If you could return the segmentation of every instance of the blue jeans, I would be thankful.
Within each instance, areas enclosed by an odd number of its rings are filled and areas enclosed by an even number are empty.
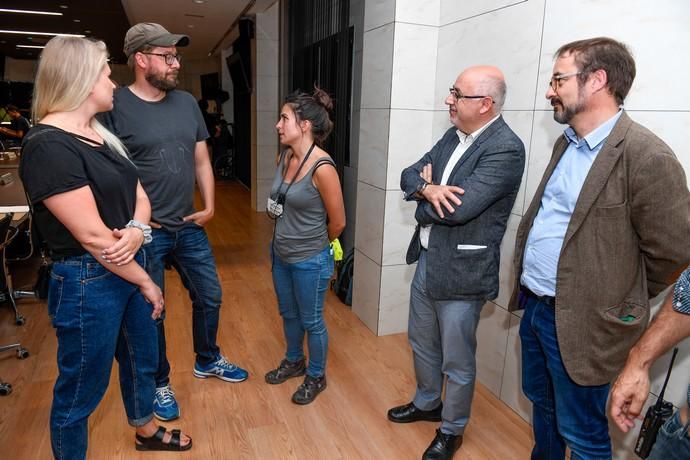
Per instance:
[[[524,393],[533,404],[533,427],[535,442],[531,459],[564,460],[566,444],[571,450],[571,460],[590,459],[610,459],[612,455],[606,412],[606,404],[610,385],[590,386],[579,385],[570,378],[563,364],[557,339],[556,333],[554,308],[540,301],[532,296],[528,296],[520,326],[520,334],[522,349],[522,384]]]
[[[154,378],[157,365],[155,322],[151,317],[152,307],[147,303],[136,285],[129,283],[106,269],[89,254],[54,261],[49,287],[48,308],[58,340],[57,356],[59,375],[55,384],[50,423],[53,454],[58,459],[83,459],[87,454],[88,418],[100,402],[108,386],[114,356],[119,364],[120,388],[129,425],[142,427],[152,419],[155,388]],[[145,266],[145,255],[141,251],[135,259],[140,265]]]
[[[690,456],[690,435],[687,433],[690,428],[690,420],[683,426],[680,421],[680,415],[677,410],[674,415],[668,419],[664,425],[660,428],[654,445],[647,460],[687,460]]]
[[[469,420],[476,377],[476,332],[484,300],[434,300],[429,297],[426,287],[426,259],[429,253],[422,249],[411,287],[408,335],[412,350],[417,387],[413,402],[416,407],[423,410],[433,410],[441,404],[444,377],[447,377],[445,397],[442,413],[441,431],[447,434],[462,435]]]
[[[164,291],[165,267],[166,261],[170,261],[179,274],[184,287],[188,290],[192,305],[192,321],[193,343],[197,362],[202,365],[207,365],[217,360],[220,352],[217,342],[217,334],[219,323],[219,311],[222,299],[221,287],[218,279],[214,257],[205,230],[193,224],[189,224],[177,231],[170,231],[163,229],[152,229],[153,241],[144,247],[148,258],[147,270],[155,283]],[[167,358],[164,322],[164,316],[157,321],[158,333],[159,367],[156,377],[156,386],[161,387],[169,384],[170,365]]]
[[[286,359],[293,362],[304,359],[303,341],[306,331],[308,338],[309,361],[306,372],[309,376],[318,377],[324,375],[328,348],[328,334],[323,316],[324,298],[335,266],[329,245],[317,254],[301,262],[287,263],[281,260],[279,256],[272,254],[273,259],[272,276],[280,313],[283,319],[283,325],[287,346]]]

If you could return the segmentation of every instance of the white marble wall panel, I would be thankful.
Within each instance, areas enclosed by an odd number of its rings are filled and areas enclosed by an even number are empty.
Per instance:
[[[256,50],[257,54],[256,71],[256,76],[269,76],[278,77],[279,71],[278,65],[279,59],[279,41],[275,40],[256,40]]]
[[[257,179],[256,184],[257,189],[256,192],[256,212],[265,212],[267,200],[270,194],[272,183],[272,179]]]
[[[377,264],[381,265],[382,250],[383,242],[383,227],[385,216],[385,191],[360,181],[357,190],[357,209],[356,213],[357,229],[355,239],[355,244],[356,248]]]
[[[356,249],[354,257],[353,302],[352,308],[354,312],[374,334],[378,335],[379,319],[379,312],[381,280],[381,266],[369,258],[363,253]],[[360,231],[358,231],[357,238],[359,238]]]
[[[520,318],[511,313],[508,337],[507,342],[505,364],[500,396],[501,400],[510,406],[516,413],[529,422],[531,422],[532,404],[524,395],[522,391],[521,362],[521,349],[519,335],[519,330]]]
[[[481,15],[498,10],[510,7],[524,2],[527,0],[471,0],[467,1],[449,0],[441,0],[441,14],[440,25],[445,25],[475,16]]]
[[[410,110],[390,109],[390,132],[388,144],[388,159],[386,189],[396,191],[400,189],[400,177],[402,170],[419,160],[425,153],[429,151],[438,139],[434,139],[431,134],[434,112],[423,110]]]
[[[416,202],[403,200],[403,192],[389,191],[386,194],[384,231],[383,244],[382,265],[386,266],[391,265],[404,265],[407,249],[415,228],[414,214],[416,207]]]
[[[395,21],[422,25],[439,26],[441,0],[395,0]]]
[[[535,87],[534,80],[538,72],[540,43],[543,12],[543,0],[535,0],[521,3],[504,9],[458,22],[442,27],[439,32],[436,99],[445,98],[449,87],[463,68],[473,65],[484,64],[495,65],[502,69],[511,87],[504,108],[512,110],[533,110]]]
[[[489,389],[496,397],[500,397],[500,393],[503,376],[506,351],[511,315],[507,311],[488,301],[483,307],[477,332],[477,350],[476,354],[477,374],[477,380]]]
[[[450,122],[449,117],[448,107],[444,106],[445,110],[437,110],[433,112],[432,131],[431,138],[433,143],[437,142],[441,138],[448,128],[452,126]]]
[[[379,318],[378,335],[383,335],[406,332],[408,326],[409,308],[410,288],[417,264],[411,265],[383,266],[381,272],[381,285],[379,305]]]
[[[265,76],[257,75],[256,82],[257,86],[256,90],[257,106],[257,110],[260,111],[269,113],[268,117],[272,116],[275,124],[278,120],[279,111],[281,107],[281,101],[279,101],[278,93],[279,77],[277,76]],[[275,66],[277,69],[277,62]]]
[[[435,91],[436,67],[436,54],[438,39],[438,28],[402,23],[395,23],[394,61],[392,69],[393,75],[391,93],[391,108],[398,108],[428,110],[434,110],[436,103],[434,95]]]
[[[390,108],[392,73],[395,24],[391,23],[364,33],[362,67],[362,87],[361,108]]]
[[[511,214],[509,218],[505,234],[501,246],[499,281],[499,294],[494,303],[507,310],[508,305],[514,286],[515,271],[513,267],[513,262],[516,234],[521,218],[515,214]]]
[[[515,214],[522,215],[524,211],[524,199],[526,187],[527,169],[529,162],[529,156],[534,112],[530,111],[503,111],[503,117],[506,122],[522,141],[525,147],[526,153],[526,160],[521,183],[512,212]]]
[[[690,133],[690,100],[688,98],[686,110],[682,112],[668,112],[652,111],[646,112],[630,111],[629,114],[632,119],[648,128],[670,146],[681,163],[690,182],[690,145],[688,142],[688,133]]]
[[[366,0],[364,3],[364,29],[365,33],[373,29],[389,24],[394,21],[395,13],[395,0]]]
[[[390,110],[386,109],[362,109],[359,114],[360,122],[358,161],[359,180],[382,189],[386,188],[386,182],[388,155],[388,146],[390,115]]]
[[[280,2],[276,1],[273,5],[261,13],[256,14],[255,33],[257,40],[266,40],[279,41],[279,22]]]
[[[542,178],[544,172],[548,164],[552,154],[553,146],[556,140],[563,132],[566,126],[559,124],[553,120],[553,116],[551,111],[535,111],[529,156],[527,167],[527,174],[525,186],[525,199],[523,211],[526,211]]]
[[[656,2],[641,0],[611,0],[603,3],[590,0],[575,0],[566,2],[549,0],[546,5],[542,47],[542,64],[538,84],[538,92],[545,92],[552,65],[554,52],[562,45],[574,40],[599,36],[608,36],[624,42],[631,48],[637,64],[637,76],[627,104],[631,110],[686,110],[690,99],[690,87],[682,76],[690,70],[689,61],[683,57],[690,48],[690,35],[687,31],[687,21],[690,16],[690,1],[660,0]],[[547,102],[540,102],[537,107],[547,107]]]
[[[273,180],[276,169],[276,157],[278,153],[278,146],[276,141],[276,145],[263,145],[261,144],[257,145],[257,152],[256,173],[258,179],[266,179]]]
[[[277,122],[277,113],[272,111],[256,111],[257,119],[256,118],[257,127],[257,137],[256,141],[257,145],[272,146],[277,147],[278,143],[278,135],[275,126]],[[273,151],[274,159],[277,150]]]

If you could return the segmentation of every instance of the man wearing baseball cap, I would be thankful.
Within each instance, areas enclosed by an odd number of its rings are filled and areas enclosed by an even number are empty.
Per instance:
[[[149,197],[152,209],[151,228],[152,241],[145,246],[148,270],[155,283],[164,288],[164,262],[170,261],[179,274],[192,302],[192,330],[196,359],[193,372],[197,378],[215,377],[230,382],[241,382],[249,376],[245,370],[227,360],[221,353],[217,341],[220,308],[222,295],[214,258],[204,227],[214,214],[214,179],[205,140],[209,135],[194,96],[176,89],[181,58],[177,48],[189,45],[189,36],[169,33],[161,24],[139,23],[130,28],[124,39],[124,51],[135,74],[135,82],[115,92],[113,110],[103,116],[102,121],[126,144],[131,159],[138,169],[143,186]],[[167,358],[163,319],[159,323],[159,366],[156,382],[157,387],[154,413],[161,421],[179,418],[180,411],[170,384],[170,366]],[[149,231],[146,224],[133,229],[114,230],[120,241],[104,252],[104,257],[114,263],[126,262],[123,253],[136,253],[143,240],[141,236]],[[199,187],[204,207],[197,211],[194,207],[195,180]]]

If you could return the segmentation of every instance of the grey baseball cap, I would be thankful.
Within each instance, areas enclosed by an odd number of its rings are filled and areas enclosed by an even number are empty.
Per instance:
[[[146,45],[154,46],[169,47],[171,46],[184,47],[188,45],[190,41],[188,35],[176,34],[172,34],[159,24],[153,23],[138,23],[130,28],[126,34],[124,41],[124,46],[123,50],[127,58],[132,54]]]

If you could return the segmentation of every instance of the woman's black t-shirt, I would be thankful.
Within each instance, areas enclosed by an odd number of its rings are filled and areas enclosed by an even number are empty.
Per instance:
[[[34,220],[42,238],[46,241],[52,257],[58,258],[85,254],[86,251],[59,220],[45,207],[43,200],[58,194],[89,186],[93,194],[100,217],[109,229],[123,228],[134,215],[138,177],[136,167],[128,160],[105,146],[92,146],[77,139],[73,134],[52,126],[38,124],[30,130],[24,140],[19,168],[19,174],[33,207]]]

